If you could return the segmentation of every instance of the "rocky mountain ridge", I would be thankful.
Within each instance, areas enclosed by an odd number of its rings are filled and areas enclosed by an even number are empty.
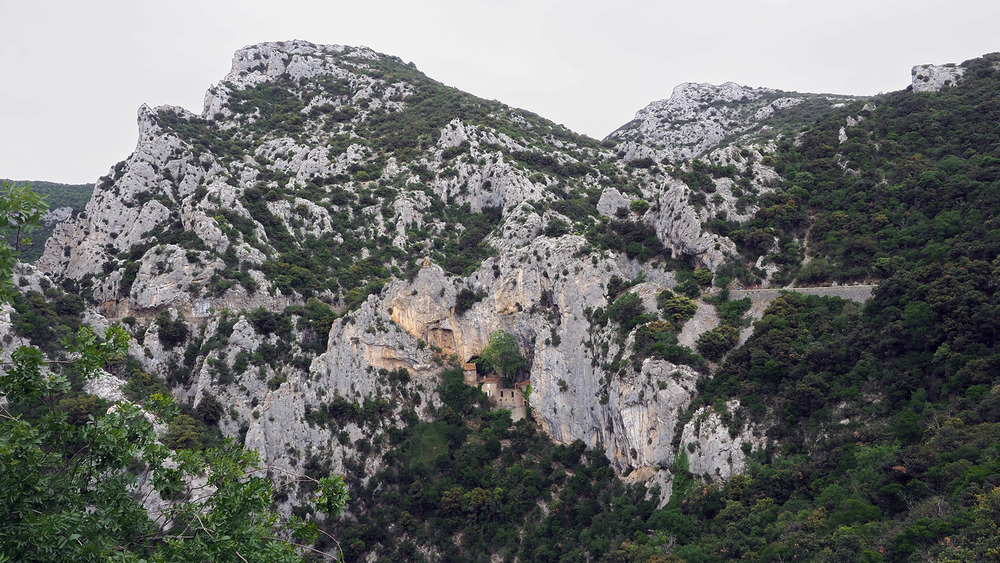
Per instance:
[[[722,142],[736,135],[765,134],[767,121],[803,105],[833,107],[847,98],[802,95],[738,86],[681,85],[670,100],[651,104],[603,144],[572,133],[531,114],[474,98],[431,81],[400,60],[364,49],[293,42],[254,45],[237,52],[231,72],[207,93],[200,116],[175,107],[140,108],[137,150],[102,179],[84,213],[56,229],[37,268],[69,288],[88,293],[110,319],[135,319],[143,367],[173,383],[175,395],[198,402],[208,390],[232,407],[233,416],[222,425],[277,466],[291,467],[305,446],[343,463],[378,464],[377,456],[361,454],[349,445],[372,432],[351,424],[344,444],[306,416],[335,395],[352,402],[387,401],[385,425],[398,424],[405,404],[434,405],[434,374],[440,364],[476,357],[496,329],[514,333],[530,362],[531,412],[552,439],[602,447],[618,472],[668,481],[678,443],[700,442],[698,469],[724,478],[763,437],[747,427],[721,433],[716,423],[678,427],[678,413],[690,409],[699,368],[652,357],[629,363],[637,333],[599,319],[621,296],[622,279],[644,298],[641,311],[657,315],[656,295],[678,285],[677,265],[716,270],[737,253],[733,240],[705,227],[716,218],[739,224],[749,220],[779,177],[768,157],[772,141],[734,145]],[[311,329],[302,307],[318,304],[341,315],[326,335]],[[176,347],[161,346],[162,314],[190,325],[188,336]],[[255,325],[253,310],[294,320],[284,334]],[[403,388],[379,374],[402,368],[414,376]]]
[[[681,161],[699,157],[717,147],[725,141],[742,136],[749,139],[749,132],[773,129],[775,124],[768,122],[776,115],[807,102],[809,106],[828,106],[854,99],[847,96],[790,93],[767,88],[751,88],[728,82],[720,85],[685,83],[675,87],[670,98],[653,102],[638,112],[633,120],[610,134],[606,139],[621,143],[630,159],[646,157],[649,149],[654,149],[655,158]]]

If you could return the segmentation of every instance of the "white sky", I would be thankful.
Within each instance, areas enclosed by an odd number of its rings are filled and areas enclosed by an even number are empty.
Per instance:
[[[667,98],[675,85],[684,82],[736,83],[795,91],[866,95],[903,89],[910,83],[909,69],[915,64],[958,62],[1000,49],[1000,3],[995,0],[639,0],[352,0],[170,0],[0,0],[0,177],[90,184],[133,151],[137,139],[136,112],[141,103],[178,105],[200,114],[205,90],[227,74],[235,50],[258,42],[300,39],[325,44],[364,45],[415,63],[427,76],[483,97],[524,108],[596,138],[603,138],[652,100]]]

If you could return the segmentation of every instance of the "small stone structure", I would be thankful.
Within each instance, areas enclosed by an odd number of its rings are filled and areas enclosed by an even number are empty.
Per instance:
[[[526,418],[526,403],[523,391],[528,382],[517,383],[514,388],[507,388],[501,387],[501,378],[494,376],[478,376],[477,367],[475,363],[469,362],[463,364],[463,379],[464,383],[471,386],[481,386],[482,390],[497,408],[510,409],[513,422]]]

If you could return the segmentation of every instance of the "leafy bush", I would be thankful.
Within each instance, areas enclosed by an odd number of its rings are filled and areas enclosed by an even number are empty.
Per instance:
[[[719,361],[726,352],[733,348],[737,342],[739,337],[739,330],[732,326],[727,324],[723,324],[703,333],[698,337],[696,344],[697,350],[703,357],[713,361]]]
[[[720,318],[725,323],[735,327],[747,325],[742,316],[752,307],[752,301],[749,297],[741,299],[724,301],[716,304],[717,311]]]
[[[460,316],[470,309],[471,309],[474,304],[482,300],[485,296],[484,291],[476,292],[464,286],[457,294],[456,299],[455,314]]]
[[[700,287],[708,287],[712,285],[713,277],[714,275],[712,271],[707,268],[697,268],[692,274],[692,278]]]
[[[157,332],[159,341],[165,350],[171,350],[187,341],[189,330],[182,314],[178,313],[176,318],[173,319],[169,311],[163,311],[157,315],[155,321],[159,332]]]
[[[613,302],[607,309],[607,317],[619,324],[619,330],[620,334],[625,335],[637,326],[652,321],[656,318],[646,312],[644,306],[640,297],[635,293],[627,293]]]
[[[642,215],[646,213],[651,205],[647,201],[639,199],[635,199],[630,203],[629,207],[632,212],[638,215]]]
[[[633,366],[636,370],[640,369],[644,359],[650,357],[661,359],[677,364],[682,364],[690,366],[700,371],[708,371],[704,360],[687,347],[678,344],[677,336],[673,331],[673,325],[660,321],[639,327],[635,333],[633,349],[634,353],[632,360]]]
[[[196,408],[196,412],[206,426],[217,426],[222,417],[225,412],[225,409],[221,402],[212,394],[208,392],[202,392],[202,399]]]
[[[483,371],[494,371],[503,378],[512,382],[516,379],[521,371],[529,366],[527,360],[522,354],[514,336],[503,330],[498,330],[490,334],[489,344],[482,351],[479,356]]]
[[[315,332],[321,341],[325,343],[331,327],[337,316],[331,307],[315,298],[307,300],[304,312],[304,318]]]
[[[164,437],[164,443],[172,449],[178,449],[201,450],[204,446],[201,427],[193,418],[185,414],[179,414],[170,421],[167,432]]]
[[[559,217],[551,217],[543,230],[543,234],[549,237],[556,238],[562,236],[571,232],[571,226]]]
[[[655,229],[643,223],[624,220],[614,219],[610,220],[604,220],[588,229],[586,234],[588,241],[596,247],[609,249],[625,253],[631,258],[645,261],[655,256],[662,255],[664,251],[664,247],[657,237]]]
[[[678,284],[674,289],[692,299],[700,298],[701,292],[701,287],[696,279],[692,277]]]
[[[277,314],[267,310],[262,307],[258,307],[247,314],[248,319],[258,334],[267,335],[275,333],[283,323],[281,322],[282,318]]]
[[[694,316],[697,310],[698,306],[691,298],[681,295],[676,295],[668,289],[665,289],[657,295],[657,304],[665,319],[679,326]]]

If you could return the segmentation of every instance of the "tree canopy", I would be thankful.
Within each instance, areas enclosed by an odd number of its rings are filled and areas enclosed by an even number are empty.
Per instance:
[[[13,275],[13,269],[21,252],[32,245],[31,238],[24,236],[40,226],[42,215],[49,209],[45,199],[33,191],[29,184],[17,184],[4,181],[0,187],[0,301],[10,301],[14,287],[11,282]]]
[[[227,439],[208,449],[171,449],[159,441],[149,417],[155,414],[168,424],[183,416],[168,395],[143,406],[126,401],[113,405],[82,392],[83,383],[125,358],[130,335],[119,326],[110,326],[100,335],[85,325],[63,340],[61,354],[69,359],[50,360],[35,346],[21,346],[12,352],[10,362],[0,365],[0,469],[0,562],[11,561],[300,561],[297,540],[311,544],[318,530],[313,523],[300,519],[284,520],[273,508],[273,483],[254,471],[262,468],[256,454]],[[13,292],[12,273],[22,241],[19,236],[37,224],[46,204],[27,187],[4,185],[0,200],[0,229],[16,238],[0,240],[0,303],[8,302]],[[342,512],[349,497],[340,477],[317,479],[316,507],[331,518]]]
[[[498,330],[490,334],[489,343],[480,354],[481,366],[487,371],[494,371],[504,379],[510,380],[516,377],[519,371],[527,366],[527,360],[522,354],[514,336],[505,330]]]

